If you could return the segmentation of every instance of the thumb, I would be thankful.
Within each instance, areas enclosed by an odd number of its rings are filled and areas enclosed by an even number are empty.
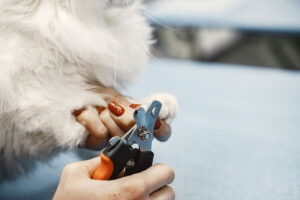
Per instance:
[[[100,164],[100,159],[101,158],[97,157],[89,160],[79,162],[78,165],[80,165],[81,168],[84,168],[89,175],[91,177],[96,170],[97,168]]]

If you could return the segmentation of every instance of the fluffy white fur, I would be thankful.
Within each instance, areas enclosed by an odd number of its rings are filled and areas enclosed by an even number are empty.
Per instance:
[[[106,105],[101,94],[96,93],[90,90],[95,86],[90,83],[99,82],[104,87],[121,88],[136,78],[136,74],[144,67],[147,61],[151,39],[151,30],[139,12],[141,4],[135,3],[127,7],[114,7],[118,1],[100,0],[0,0],[0,149],[1,163],[18,157],[41,158],[59,148],[68,148],[75,147],[83,143],[87,135],[85,128],[75,120],[71,112],[86,105]],[[164,94],[157,97],[149,97],[153,99],[162,97],[163,102],[170,102],[164,108],[163,117],[171,119],[175,116],[177,109],[176,100],[171,96]]]

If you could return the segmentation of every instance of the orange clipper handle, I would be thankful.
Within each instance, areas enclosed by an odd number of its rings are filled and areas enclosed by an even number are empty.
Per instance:
[[[92,177],[93,179],[100,180],[109,180],[111,177],[113,173],[114,169],[114,165],[112,161],[109,157],[102,153],[101,154],[100,159],[101,157],[101,162],[99,166],[94,173]]]

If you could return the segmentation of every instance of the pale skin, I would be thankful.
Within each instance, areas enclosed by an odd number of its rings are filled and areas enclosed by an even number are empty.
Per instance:
[[[172,188],[168,186],[174,179],[174,172],[172,168],[161,164],[155,165],[143,172],[111,181],[101,181],[90,179],[93,173],[100,163],[99,157],[94,159],[70,164],[65,167],[62,173],[59,185],[53,198],[55,200],[81,200],[85,199],[96,200],[169,200],[175,199],[175,194]],[[115,136],[123,136],[134,124],[133,113],[136,108],[132,108],[132,103],[124,97],[121,96],[115,97],[107,99],[108,103],[114,101],[123,107],[125,111],[121,116],[117,116],[106,107],[100,108],[93,106],[86,107],[79,112],[75,116],[78,122],[84,125],[88,131],[89,135],[86,141],[87,148],[95,148],[106,139]],[[160,125],[155,131],[155,135],[158,140],[165,141],[170,137],[171,129],[169,125],[160,119]],[[134,106],[139,108],[139,105]]]
[[[112,89],[107,89],[106,87],[105,91],[100,90],[108,95],[105,100],[108,104],[112,102],[116,102],[124,108],[125,112],[120,116],[116,116],[106,107],[101,108],[101,113],[98,113],[97,106],[93,106],[85,107],[76,118],[78,122],[85,126],[89,133],[90,133],[86,141],[86,147],[90,148],[94,148],[98,146],[104,140],[111,137],[124,135],[134,124],[133,114],[136,109],[131,107],[132,104],[136,103]],[[161,125],[159,128],[154,131],[156,138],[161,141],[166,141],[170,137],[171,133],[171,127],[163,120],[159,120]]]
[[[111,181],[102,181],[92,180],[90,177],[99,164],[99,158],[80,162],[67,165],[63,171],[61,177],[57,190],[52,200],[172,200],[176,197],[173,190],[171,187],[165,186],[172,182],[174,178],[174,172],[170,167],[163,165],[155,165],[143,172]]]

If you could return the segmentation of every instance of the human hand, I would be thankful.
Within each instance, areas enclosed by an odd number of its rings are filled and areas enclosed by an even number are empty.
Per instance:
[[[73,113],[75,116],[78,122],[85,126],[90,134],[89,135],[86,141],[86,146],[89,148],[95,148],[99,146],[103,141],[109,137],[119,136],[123,136],[135,123],[133,116],[134,111],[142,105],[138,104],[133,104],[129,102],[126,98],[118,98],[109,103],[107,107],[92,106],[88,107],[78,110]],[[171,127],[163,120],[159,119],[155,126],[154,134],[157,139],[161,141],[165,141],[170,137],[171,133]]]
[[[83,200],[81,199],[100,200],[171,200],[175,199],[175,194],[172,188],[168,186],[174,179],[174,171],[169,167],[161,164],[155,165],[148,169],[140,173],[125,177],[115,180],[105,181],[94,180],[90,178],[98,166],[100,161],[99,158],[93,158],[95,159],[70,164],[65,167],[60,178],[60,182],[54,195],[53,200]]]

